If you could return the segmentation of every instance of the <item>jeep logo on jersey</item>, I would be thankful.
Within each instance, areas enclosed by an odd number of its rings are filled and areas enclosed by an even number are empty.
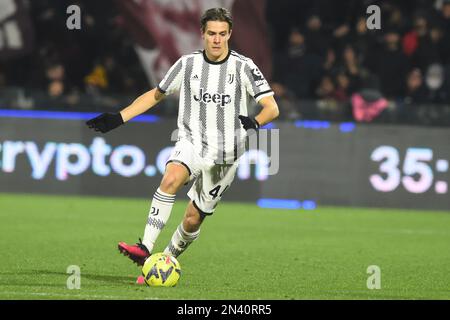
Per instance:
[[[200,98],[195,95],[194,94],[194,99],[199,102],[208,103],[212,102],[216,104],[218,104],[222,107],[223,107],[231,102],[231,96],[226,94],[221,94],[217,93],[211,94],[205,91],[204,92],[204,88],[200,88],[200,92],[199,94]]]
[[[255,83],[256,86],[258,87],[266,83],[266,81],[263,76],[259,69],[258,68],[254,68],[253,70],[252,68],[252,73],[253,79]]]

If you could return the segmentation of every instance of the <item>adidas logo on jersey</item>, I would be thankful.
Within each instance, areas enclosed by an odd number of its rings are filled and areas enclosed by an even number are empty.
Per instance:
[[[209,103],[212,102],[216,104],[220,104],[221,107],[223,107],[231,102],[231,96],[227,94],[221,94],[217,93],[211,94],[205,91],[204,88],[200,88],[200,92],[198,97],[194,95],[194,100],[205,103]]]

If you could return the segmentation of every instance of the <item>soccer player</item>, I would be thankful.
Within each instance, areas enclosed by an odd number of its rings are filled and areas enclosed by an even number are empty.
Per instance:
[[[178,139],[167,163],[162,180],[153,197],[143,238],[133,246],[122,242],[118,244],[118,250],[139,265],[143,265],[145,261],[152,253],[155,242],[170,216],[176,193],[190,181],[194,181],[188,195],[191,200],[186,208],[183,220],[177,228],[164,252],[177,257],[199,236],[200,227],[206,216],[212,215],[224,192],[230,187],[236,172],[239,158],[243,151],[248,130],[255,130],[275,119],[279,113],[277,104],[273,97],[273,92],[262,74],[253,61],[229,49],[228,42],[232,33],[232,18],[230,12],[223,8],[214,8],[206,11],[201,18],[201,32],[204,45],[204,49],[182,56],[170,69],[158,86],[140,96],[130,105],[117,113],[105,113],[86,122],[89,128],[105,133],[123,124],[153,107],[167,95],[176,91],[180,92],[178,121]],[[247,106],[251,97],[263,107],[254,118],[248,117]]]

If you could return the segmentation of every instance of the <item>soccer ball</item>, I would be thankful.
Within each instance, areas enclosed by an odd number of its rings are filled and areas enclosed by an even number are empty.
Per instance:
[[[171,287],[175,286],[178,282],[181,274],[181,267],[177,259],[169,254],[161,253],[155,253],[150,256],[145,262],[142,268],[142,274],[144,278],[145,283],[150,286],[154,286]]]

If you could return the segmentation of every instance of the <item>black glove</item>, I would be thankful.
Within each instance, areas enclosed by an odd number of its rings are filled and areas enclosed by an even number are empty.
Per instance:
[[[241,115],[238,116],[245,130],[254,129],[254,130],[258,130],[260,126],[256,119]]]
[[[88,127],[95,130],[95,131],[99,131],[103,133],[105,133],[116,128],[124,123],[124,122],[120,113],[103,113],[95,118],[88,120],[86,123]]]

